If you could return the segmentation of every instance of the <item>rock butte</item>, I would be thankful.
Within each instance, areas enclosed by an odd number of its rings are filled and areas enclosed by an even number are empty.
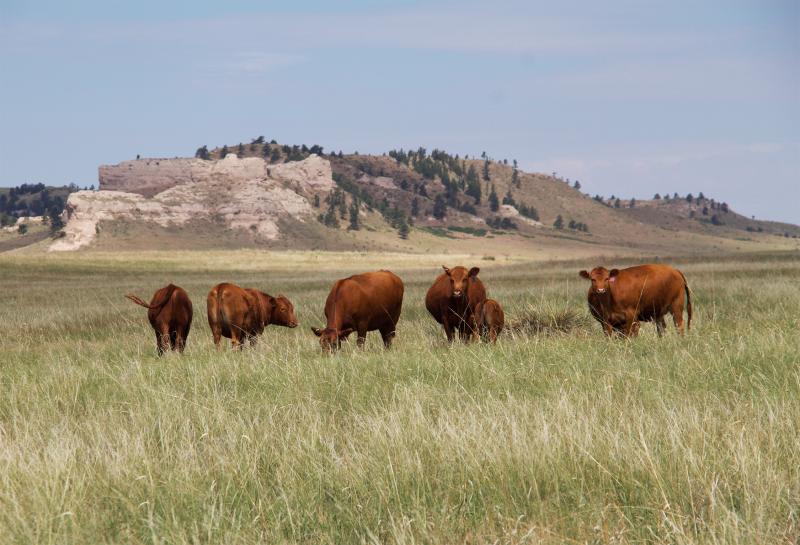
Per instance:
[[[49,251],[72,251],[88,245],[95,239],[100,221],[131,220],[152,222],[162,226],[183,225],[194,219],[222,220],[227,227],[252,231],[269,240],[281,237],[277,222],[284,217],[304,221],[314,213],[309,199],[316,194],[328,194],[334,187],[330,162],[314,154],[302,161],[272,165],[260,158],[239,158],[233,153],[218,161],[207,161],[199,159],[142,159],[99,168],[100,191],[80,191],[70,194],[65,209],[65,235],[50,245]]]

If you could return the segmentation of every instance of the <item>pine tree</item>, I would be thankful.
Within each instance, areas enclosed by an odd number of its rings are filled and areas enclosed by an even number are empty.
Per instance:
[[[438,194],[436,197],[434,202],[433,213],[434,218],[441,220],[446,216],[446,210],[447,206],[445,201],[441,194]]]
[[[419,201],[417,197],[414,197],[411,202],[411,216],[413,217],[417,217],[419,213]]]
[[[504,197],[502,202],[504,205],[508,205],[515,206],[516,204],[511,191],[511,187],[509,187],[508,191]]]
[[[655,200],[660,200],[661,198],[660,194],[658,193],[656,193],[653,198]]]
[[[237,154],[240,158],[244,156],[244,147],[242,143],[239,143],[237,150]]]
[[[476,199],[476,204],[480,204],[481,200],[481,187],[477,172],[474,165],[470,165],[466,176],[467,182],[467,188],[465,192],[467,195],[471,196]]]
[[[339,221],[335,204],[332,198],[327,210],[324,216],[323,222],[327,227],[338,228],[339,226]]]
[[[490,208],[493,212],[497,212],[499,209],[499,201],[498,196],[496,192],[494,184],[492,184],[491,189],[488,200],[489,202]]]
[[[195,156],[197,158],[205,160],[209,160],[210,158],[208,150],[206,145],[203,145],[203,146],[197,149]]]
[[[581,189],[581,185],[579,181],[577,179],[574,183],[574,189],[579,190]]]
[[[315,194],[314,197],[313,204],[315,208],[319,208],[320,206],[320,199],[318,194]]]
[[[398,231],[400,238],[404,240],[408,238],[410,230],[408,223],[404,215],[399,220]]]
[[[220,159],[224,159],[227,155],[229,152],[227,145],[224,145],[221,151],[220,152]]]
[[[49,209],[48,216],[50,226],[50,230],[53,234],[57,233],[63,229],[64,225],[61,212],[58,207],[55,206]]]
[[[621,202],[619,198],[616,198],[614,202],[614,208],[620,208],[621,204]]]
[[[483,171],[483,178],[486,182],[490,180],[489,167],[489,162],[488,158],[484,160]]]
[[[554,228],[561,230],[564,226],[564,222],[562,216],[560,215],[559,214],[553,224]]]
[[[634,208],[636,204],[636,202],[635,198],[631,198],[629,205],[630,208]]]
[[[349,209],[349,229],[357,231],[360,230],[359,215],[359,210],[360,206],[357,198],[354,198]]]

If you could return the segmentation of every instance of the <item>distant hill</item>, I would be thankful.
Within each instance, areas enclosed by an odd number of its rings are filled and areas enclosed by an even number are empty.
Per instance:
[[[0,226],[10,225],[16,222],[18,218],[23,217],[57,215],[62,213],[69,194],[79,189],[75,185],[59,187],[46,186],[40,182],[36,184],[23,184],[19,186],[8,188],[0,188]]]
[[[704,196],[671,197],[642,201],[604,199],[583,194],[577,186],[552,175],[522,172],[511,162],[461,157],[438,150],[393,150],[381,155],[327,153],[319,146],[288,146],[258,138],[247,144],[198,149],[194,158],[142,159],[99,167],[99,191],[73,193],[66,208],[69,219],[65,236],[53,246],[59,249],[91,248],[118,249],[253,247],[259,248],[472,253],[550,257],[585,255],[698,253],[799,248],[800,226],[754,220],[738,214],[721,201]]]

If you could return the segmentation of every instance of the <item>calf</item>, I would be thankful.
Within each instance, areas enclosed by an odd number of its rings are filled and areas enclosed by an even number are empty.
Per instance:
[[[438,276],[426,294],[425,304],[428,311],[438,323],[442,324],[449,342],[454,341],[456,331],[462,341],[467,341],[477,336],[477,329],[475,321],[474,312],[477,306],[486,299],[486,291],[482,282],[478,277],[480,269],[476,266],[468,270],[462,266],[458,266],[451,269],[443,266],[444,272]]]
[[[233,349],[241,348],[245,340],[249,340],[251,345],[255,344],[257,337],[262,334],[267,325],[273,324],[293,328],[298,325],[293,305],[284,295],[273,297],[256,289],[245,289],[230,283],[222,283],[213,287],[207,297],[207,314],[215,345],[220,346],[221,337],[230,338]]]
[[[477,305],[475,311],[475,317],[477,329],[481,337],[494,343],[504,326],[504,312],[501,305],[495,299],[487,299]]]
[[[362,347],[366,339],[367,332],[376,330],[380,331],[385,347],[389,348],[394,337],[401,310],[404,291],[403,281],[391,271],[380,270],[356,275],[336,281],[330,291],[325,304],[326,325],[324,329],[311,327],[317,337],[323,350],[329,352],[339,349],[343,340],[353,331],[357,332],[357,346]]]
[[[664,317],[668,312],[672,314],[674,324],[680,333],[684,332],[683,322],[684,294],[686,298],[687,330],[690,326],[692,317],[692,307],[689,287],[683,274],[673,267],[657,264],[648,264],[620,270],[597,267],[590,272],[580,270],[580,276],[592,281],[587,295],[590,312],[601,324],[607,336],[615,332],[628,336],[638,335],[640,321],[654,321],[659,337],[667,326]]]
[[[184,349],[191,325],[193,314],[193,309],[191,301],[185,290],[173,284],[169,284],[155,292],[149,304],[131,293],[124,296],[137,304],[148,309],[148,319],[156,335],[157,349],[159,357],[169,349],[176,350],[181,354]]]

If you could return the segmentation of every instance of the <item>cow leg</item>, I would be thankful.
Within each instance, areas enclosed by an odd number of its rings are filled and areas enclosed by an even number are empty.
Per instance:
[[[213,341],[216,348],[218,349],[220,348],[221,338],[221,327],[218,325],[213,325],[211,328],[213,337]]]
[[[189,326],[181,328],[176,335],[176,348],[179,353],[183,353],[186,343],[188,336],[189,330]]]
[[[169,328],[165,326],[159,329],[156,334],[157,338],[158,356],[162,356],[170,347],[170,335]]]
[[[468,318],[465,325],[467,330],[466,332],[468,336],[466,341],[473,341],[477,342],[479,339],[479,334],[476,320],[473,313]]]
[[[454,335],[453,328],[450,322],[449,313],[449,308],[443,314],[443,325],[446,335],[448,342],[452,343],[454,339]]]
[[[666,328],[666,323],[663,316],[659,316],[655,321],[656,328],[658,336],[658,337],[662,337],[664,332]]]
[[[380,332],[385,348],[387,349],[391,348],[392,341],[395,336],[395,328],[394,324],[390,324],[390,325],[381,329]]]
[[[490,326],[488,334],[489,341],[493,343],[496,343],[498,333],[497,332],[497,328],[493,326]]]
[[[673,317],[673,321],[676,328],[677,328],[680,335],[684,335],[683,308],[683,302],[681,297],[681,300],[674,303],[673,304],[670,310]]]
[[[366,341],[366,339],[367,332],[366,328],[359,328],[357,331],[357,347],[362,349],[364,345]]]
[[[236,328],[231,328],[231,345],[234,350],[242,350],[242,345],[243,340],[242,333]]]
[[[179,332],[179,333],[176,334],[175,345],[173,349],[178,351],[179,353],[183,353],[185,346],[185,338],[183,334]]]

